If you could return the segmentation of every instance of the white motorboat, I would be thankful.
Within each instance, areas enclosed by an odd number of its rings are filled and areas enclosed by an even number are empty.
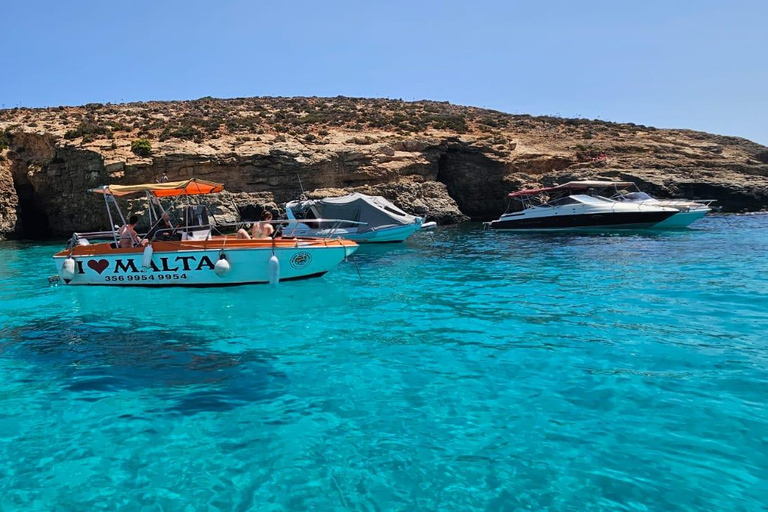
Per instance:
[[[109,185],[90,190],[103,195],[112,228],[108,231],[74,234],[66,248],[53,256],[60,279],[69,285],[160,286],[220,286],[277,282],[321,276],[354,253],[358,246],[353,241],[325,238],[267,238],[245,239],[216,233],[224,224],[209,224],[206,205],[190,204],[188,197],[220,192],[224,185],[191,178],[185,181],[136,185]],[[127,244],[114,225],[112,209],[124,225],[126,221],[115,198],[139,193],[147,194],[149,222],[154,227],[147,236],[137,240],[128,237]],[[160,200],[185,201],[183,220],[176,228],[156,229],[165,211]]]
[[[381,196],[372,196],[356,193],[343,196],[325,198],[318,200],[298,200],[287,203],[285,207],[287,219],[282,229],[285,236],[318,236],[349,239],[359,243],[382,243],[401,242],[422,228],[434,227],[433,223],[424,224],[423,218],[408,214]],[[321,221],[330,218],[342,221]]]
[[[523,190],[509,194],[509,198],[519,200],[522,204],[522,211],[508,211],[497,220],[486,224],[491,229],[507,231],[526,231],[648,229],[654,228],[660,223],[676,215],[680,211],[672,207],[629,202],[622,202],[599,196],[593,196],[586,193],[595,187],[595,183],[602,184],[606,182],[571,182],[559,186],[530,190]],[[618,186],[634,185],[629,182],[610,182]]]

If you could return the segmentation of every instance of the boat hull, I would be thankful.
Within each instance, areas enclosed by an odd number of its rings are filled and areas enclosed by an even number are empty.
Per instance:
[[[359,243],[392,243],[403,242],[414,233],[421,229],[421,224],[414,224],[370,230],[362,233],[358,233],[352,229],[338,229],[334,230],[306,228],[299,227],[295,229],[285,228],[284,232],[292,234],[296,236],[328,236],[341,238]]]
[[[655,228],[659,223],[668,219],[677,213],[673,211],[635,211],[631,212],[606,212],[581,214],[526,217],[523,211],[517,216],[502,218],[490,224],[491,229],[503,231],[528,231],[585,230],[622,230],[627,229],[631,230]]]
[[[686,212],[682,211],[663,221],[656,225],[655,228],[660,229],[677,229],[684,228],[696,221],[704,217],[708,213],[709,209],[703,209],[699,210],[695,210]]]
[[[344,260],[358,248],[353,242],[337,240],[311,241],[280,241],[273,245],[270,241],[252,240],[230,240],[225,244],[218,242],[155,242],[150,260],[145,260],[144,248],[122,249],[111,249],[109,244],[98,244],[75,247],[71,256],[75,263],[74,277],[67,280],[61,270],[69,254],[67,250],[54,255],[55,264],[61,280],[70,285],[153,286],[190,286],[194,287],[215,286],[226,286],[269,283],[274,271],[270,271],[270,259],[274,254],[279,262],[278,281],[287,281],[321,276]],[[230,268],[226,274],[220,275],[214,270],[223,251]],[[148,261],[148,266],[142,266]]]

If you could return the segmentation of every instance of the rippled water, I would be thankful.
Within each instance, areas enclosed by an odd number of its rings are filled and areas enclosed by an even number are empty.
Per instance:
[[[476,225],[421,233],[402,246],[364,247],[355,256],[362,278],[350,261],[320,279],[269,286],[205,289],[48,288],[45,277],[54,273],[50,257],[56,246],[5,242],[0,251],[0,510],[699,510],[764,510],[768,497],[768,216],[707,218],[688,231],[624,236],[487,234]]]

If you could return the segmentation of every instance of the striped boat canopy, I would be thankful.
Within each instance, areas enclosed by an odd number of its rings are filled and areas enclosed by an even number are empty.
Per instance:
[[[171,182],[130,185],[108,185],[88,190],[92,192],[119,197],[141,192],[149,192],[158,197],[173,197],[185,195],[195,195],[217,193],[223,191],[224,185],[222,184],[194,178],[188,180]]]

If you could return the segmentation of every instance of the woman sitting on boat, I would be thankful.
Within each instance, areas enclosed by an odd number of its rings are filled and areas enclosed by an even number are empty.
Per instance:
[[[118,242],[120,248],[129,248],[140,245],[146,245],[148,241],[146,239],[142,241],[134,229],[138,222],[138,217],[135,215],[131,215],[128,222],[118,229]]]
[[[237,238],[245,239],[258,238],[268,238],[272,236],[274,229],[270,222],[273,217],[271,212],[265,209],[260,216],[261,220],[253,225],[250,236],[245,229],[239,229],[237,233]]]

